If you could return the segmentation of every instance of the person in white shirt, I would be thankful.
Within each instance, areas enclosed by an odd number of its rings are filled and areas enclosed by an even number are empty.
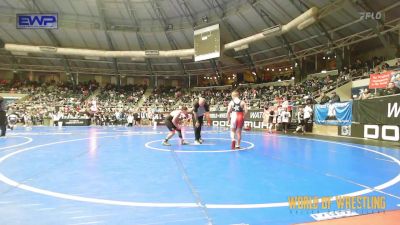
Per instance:
[[[58,124],[59,118],[57,113],[53,112],[52,115],[53,122],[53,126],[57,126]]]
[[[281,127],[280,126],[282,123],[282,114],[283,110],[281,106],[278,106],[276,120],[277,126]]]
[[[129,114],[127,118],[127,121],[128,125],[126,126],[131,127],[133,126],[133,122],[134,118],[132,114]]]
[[[304,110],[304,121],[306,127],[308,123],[311,118],[313,113],[313,108],[312,110],[311,104],[307,104],[304,109],[303,112]]]
[[[299,132],[300,130],[303,135],[305,131],[304,111],[303,108],[300,106],[297,113],[297,119],[298,125],[295,131],[293,132],[295,133]]]
[[[286,110],[281,112],[281,116],[282,120],[283,130],[285,134],[287,133],[289,122],[291,115],[291,114],[288,109],[287,107]]]

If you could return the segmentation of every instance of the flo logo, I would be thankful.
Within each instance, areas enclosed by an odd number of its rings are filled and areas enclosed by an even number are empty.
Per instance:
[[[383,16],[381,12],[360,12],[360,19],[365,20],[371,19],[375,20],[379,20],[382,19],[382,15]]]

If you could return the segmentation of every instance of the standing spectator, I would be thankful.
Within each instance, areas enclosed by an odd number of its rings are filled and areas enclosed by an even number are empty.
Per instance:
[[[129,114],[127,118],[127,121],[128,125],[126,126],[131,127],[133,126],[133,122],[134,118],[132,114]]]
[[[58,126],[59,118],[58,113],[54,112],[53,112],[51,116],[52,116],[53,124],[53,126]]]
[[[275,129],[280,131],[280,130],[282,127],[282,112],[284,111],[281,106],[278,106],[277,113],[276,121],[276,125]]]
[[[269,133],[272,133],[272,128],[274,127],[275,131],[276,129],[277,117],[276,112],[274,108],[271,108],[269,112],[269,120],[268,129]],[[275,127],[273,126],[275,125]]]
[[[269,106],[268,102],[264,104],[263,115],[263,124],[266,125],[267,129],[268,128],[269,112]]]
[[[0,128],[1,132],[0,137],[4,137],[6,135],[7,123],[7,119],[5,106],[5,102],[4,98],[0,96]]]
[[[341,101],[339,96],[337,95],[335,91],[333,93],[332,91],[331,103],[336,103]]]
[[[309,122],[312,117],[313,111],[311,104],[307,104],[304,109],[304,120],[305,126],[308,126]],[[307,130],[306,128],[305,130]]]
[[[299,109],[297,113],[297,119],[298,125],[295,131],[293,132],[296,133],[301,130],[302,134],[304,134],[305,130],[305,124],[304,115],[304,111],[302,107],[299,107]]]
[[[288,108],[287,108],[281,112],[281,116],[282,120],[283,130],[285,134],[287,133],[289,122],[291,115]]]

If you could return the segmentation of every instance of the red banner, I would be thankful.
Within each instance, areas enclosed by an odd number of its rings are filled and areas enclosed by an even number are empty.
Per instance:
[[[370,74],[370,80],[369,87],[370,89],[381,88],[386,88],[391,78],[392,74],[393,71],[388,71],[383,73],[377,74]]]

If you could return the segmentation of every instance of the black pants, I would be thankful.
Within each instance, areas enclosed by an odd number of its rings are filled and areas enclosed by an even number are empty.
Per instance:
[[[289,124],[290,123],[286,122],[281,123],[283,124],[283,131],[287,131],[288,130],[288,126]]]
[[[1,132],[0,136],[5,136],[6,134],[7,125],[7,121],[6,112],[4,111],[0,111],[0,128]]]
[[[201,125],[198,127],[195,126],[195,121],[194,123],[195,139],[196,140],[202,139],[201,138],[201,130],[203,123],[203,116],[199,116],[201,117],[197,117],[197,122]]]

